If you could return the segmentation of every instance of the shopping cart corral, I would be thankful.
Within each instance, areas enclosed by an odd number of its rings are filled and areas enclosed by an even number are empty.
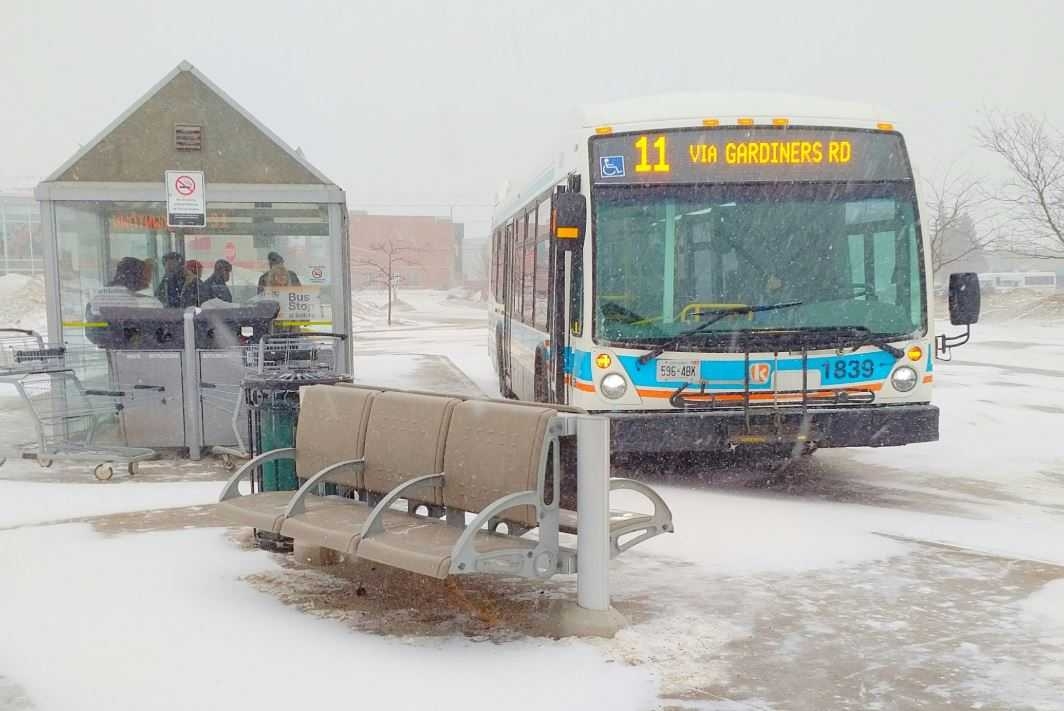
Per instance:
[[[32,459],[45,468],[57,461],[72,461],[93,464],[95,478],[104,480],[112,478],[116,466],[124,466],[131,475],[136,473],[138,462],[155,457],[154,449],[106,443],[106,431],[110,429],[116,435],[112,438],[123,442],[118,415],[131,405],[135,390],[138,402],[160,401],[166,394],[161,388],[143,386],[123,387],[109,380],[106,388],[85,388],[75,369],[89,370],[94,363],[102,362],[102,353],[96,349],[75,349],[47,344],[42,336],[31,330],[17,329],[0,329],[0,383],[13,386],[31,418],[35,437],[26,443],[6,442],[0,445],[0,466],[9,458]]]

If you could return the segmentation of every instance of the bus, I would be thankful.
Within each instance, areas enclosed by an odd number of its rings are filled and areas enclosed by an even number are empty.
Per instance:
[[[578,130],[564,138],[545,169],[499,200],[492,222],[489,298],[489,350],[503,396],[532,401],[562,403],[609,416],[614,452],[691,452],[767,448],[806,453],[821,447],[890,446],[937,440],[939,411],[932,403],[935,346],[945,349],[968,340],[934,335],[930,306],[931,281],[926,264],[929,247],[920,226],[913,174],[902,135],[878,113],[850,104],[789,97],[682,95],[633,100],[586,109]],[[960,274],[951,295],[952,323],[973,324],[978,316],[978,281]]]

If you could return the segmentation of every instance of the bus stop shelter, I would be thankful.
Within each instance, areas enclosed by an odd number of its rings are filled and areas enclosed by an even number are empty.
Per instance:
[[[346,201],[342,190],[188,62],[182,62],[35,189],[40,204],[49,340],[72,348],[90,345],[91,329],[103,327],[93,305],[120,280],[123,264],[144,265],[145,281],[132,297],[159,299],[162,307],[185,313],[190,305],[204,309],[249,306],[270,298],[280,305],[267,330],[289,333],[352,333]],[[205,202],[201,220],[175,219],[167,179],[181,178],[179,189],[195,189]],[[190,293],[164,285],[170,272],[183,269],[190,282],[222,282],[225,288]],[[351,373],[350,338],[337,356],[341,371]],[[183,445],[160,437],[146,446]],[[165,351],[165,344],[155,343],[154,350]],[[157,354],[156,369],[166,362]]]

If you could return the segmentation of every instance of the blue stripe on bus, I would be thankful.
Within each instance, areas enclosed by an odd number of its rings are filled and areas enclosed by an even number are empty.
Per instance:
[[[866,353],[837,356],[819,356],[807,358],[808,369],[821,372],[821,386],[854,384],[885,380],[897,362],[890,354],[883,352],[866,352]],[[742,390],[745,377],[745,359],[730,359],[726,360],[701,360],[699,367],[699,379],[706,382],[707,390]],[[656,360],[640,365],[637,355],[621,355],[617,357],[635,387],[678,387],[684,380],[658,381]],[[570,361],[576,379],[592,382],[592,357],[590,352],[574,350]],[[770,368],[774,366],[781,372],[802,372],[802,358],[788,358],[777,361],[761,358],[751,358],[750,365],[765,364]],[[764,383],[749,383],[750,391],[772,390],[771,379]],[[861,367],[865,361],[871,361],[871,374],[867,375],[868,367]],[[697,354],[690,354],[691,359],[697,359]]]

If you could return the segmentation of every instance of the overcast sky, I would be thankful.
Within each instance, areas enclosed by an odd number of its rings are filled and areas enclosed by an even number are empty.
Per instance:
[[[578,104],[671,91],[779,91],[869,102],[890,108],[920,173],[934,175],[950,164],[957,170],[992,171],[995,164],[976,149],[972,130],[984,108],[1034,112],[1063,127],[1064,5],[1060,0],[836,2],[606,0],[599,2],[511,2],[504,0],[296,2],[197,0],[138,2],[58,2],[0,0],[0,187],[30,186],[51,172],[177,64],[186,58],[346,190],[351,207],[410,204],[409,212],[446,214],[451,203],[459,220],[491,213],[469,205],[490,204],[503,180],[518,177],[555,150],[551,138]],[[483,231],[483,218],[469,232]]]

